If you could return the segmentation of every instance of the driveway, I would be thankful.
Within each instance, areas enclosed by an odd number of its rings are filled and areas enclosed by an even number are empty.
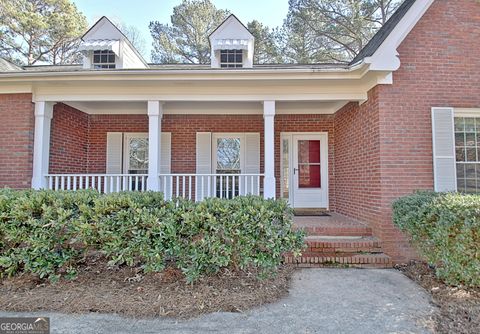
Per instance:
[[[253,333],[257,334],[270,333],[369,333],[431,333],[428,327],[428,320],[434,309],[426,292],[399,272],[394,270],[321,269],[306,269],[296,272],[294,278],[289,296],[276,303],[258,308],[242,314],[236,313],[215,313],[187,321],[178,321],[170,319],[131,319],[113,315],[94,314],[76,315],[69,315],[50,313],[12,313],[0,312],[0,316],[19,316],[34,315],[51,316],[52,333],[215,333]]]

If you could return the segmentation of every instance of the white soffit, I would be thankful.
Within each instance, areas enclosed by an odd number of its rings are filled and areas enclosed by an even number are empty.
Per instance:
[[[197,114],[214,115],[263,115],[263,108],[261,102],[192,102],[187,101],[183,102],[165,102],[163,108],[164,114],[178,114],[193,115]],[[89,114],[147,114],[147,102],[133,101],[123,102],[113,101],[109,102],[105,101],[87,101],[81,102],[65,101],[64,103],[79,110]],[[306,101],[276,102],[276,114],[280,115],[285,114],[333,114],[350,101]]]

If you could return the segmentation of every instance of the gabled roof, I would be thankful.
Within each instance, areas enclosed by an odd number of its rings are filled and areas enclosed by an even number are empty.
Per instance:
[[[225,27],[226,26],[232,23],[237,24],[237,25],[242,27],[252,38],[254,37],[252,33],[249,30],[234,14],[230,14],[218,27],[209,34],[209,39],[214,35],[220,33]]]
[[[128,39],[126,35],[106,16],[103,16],[95,22],[85,33],[81,38],[82,41],[93,39],[111,39],[115,38],[122,39]],[[96,35],[102,32],[102,27],[105,31],[105,27],[110,29],[110,31],[106,32],[109,35],[106,37]],[[112,36],[112,32],[114,33]]]
[[[14,64],[7,60],[0,57],[0,72],[20,71],[22,71],[22,68]]]
[[[409,10],[416,1],[417,0],[405,0],[401,5],[389,19],[378,31],[372,38],[358,54],[350,63],[351,65],[357,63],[361,61],[365,58],[373,55],[385,40],[392,32]]]
[[[110,41],[114,42],[115,39],[122,40],[126,42],[135,53],[140,60],[147,66],[148,66],[147,62],[145,61],[143,57],[133,45],[125,34],[106,16],[102,16],[81,38],[82,42],[88,44],[88,41],[93,41],[89,43],[98,43],[98,41]],[[79,48],[82,49],[82,46]]]

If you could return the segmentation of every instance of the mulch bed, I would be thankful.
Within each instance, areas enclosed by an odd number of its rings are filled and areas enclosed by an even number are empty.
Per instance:
[[[410,263],[396,267],[407,276],[425,289],[431,294],[434,304],[438,307],[438,311],[434,316],[435,329],[437,333],[474,334],[480,333],[480,289],[470,289],[459,287],[454,287],[446,285],[435,276],[433,269],[423,262],[414,261]]]
[[[226,270],[215,276],[203,278],[191,285],[186,282],[181,272],[171,267],[160,273],[143,275],[139,269],[130,267],[108,268],[106,261],[101,258],[92,258],[81,268],[77,277],[73,280],[62,279],[54,284],[26,275],[0,281],[0,311],[53,311],[65,313],[115,313],[130,317],[146,318],[159,316],[181,318],[189,318],[213,312],[223,311],[232,312],[243,312],[254,307],[274,302],[287,295],[294,268],[286,266],[282,267],[275,278],[259,280],[256,272],[234,272]]]

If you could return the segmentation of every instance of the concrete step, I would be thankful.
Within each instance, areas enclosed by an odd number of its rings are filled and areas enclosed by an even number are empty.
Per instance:
[[[355,237],[372,236],[372,230],[370,227],[362,225],[354,226],[335,226],[313,225],[303,225],[295,223],[295,228],[302,229],[306,232],[308,236],[351,236]]]
[[[380,254],[359,254],[335,256],[313,256],[303,255],[296,258],[289,255],[284,256],[284,263],[294,265],[301,268],[324,267],[336,267],[340,266],[360,268],[392,268],[392,263],[391,258],[382,253]]]
[[[332,213],[331,216],[325,217],[294,217],[294,225],[296,229],[302,229],[310,236],[343,236],[347,237],[366,236],[372,236],[372,229],[365,224],[347,217],[338,214]]]
[[[371,236],[334,237],[330,236],[320,236],[310,235],[305,238],[306,243],[308,248],[302,253],[305,255],[313,255],[317,254],[322,255],[330,254],[334,255],[340,253],[382,253],[381,243],[379,239]]]

